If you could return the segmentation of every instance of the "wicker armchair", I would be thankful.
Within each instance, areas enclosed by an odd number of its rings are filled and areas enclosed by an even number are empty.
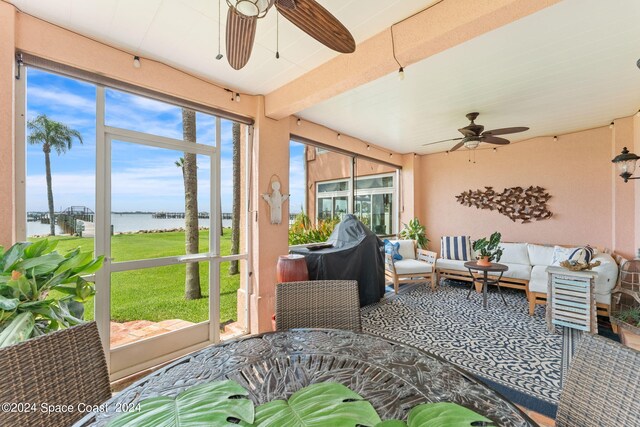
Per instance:
[[[556,422],[557,427],[591,426],[606,427],[640,426],[640,352],[624,346],[603,337],[584,334],[582,341],[572,362],[568,377],[560,398]]]
[[[359,303],[358,282],[345,280],[320,280],[318,281],[290,282],[277,284],[276,291],[276,329],[280,331],[295,328],[328,328],[361,331],[361,323]]]
[[[78,411],[78,404],[90,406],[84,412],[91,410],[90,405],[99,405],[111,397],[109,378],[106,362],[95,321],[28,340],[21,343],[0,349],[0,365],[5,370],[0,391],[0,402],[25,403],[36,406],[16,407],[16,411],[4,411],[0,417],[0,424],[8,426],[28,426],[67,427],[83,417],[84,413]],[[69,405],[65,411],[50,413],[43,411],[42,405]]]

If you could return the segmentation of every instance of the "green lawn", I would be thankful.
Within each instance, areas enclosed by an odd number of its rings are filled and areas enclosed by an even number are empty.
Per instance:
[[[112,274],[111,293],[111,317],[113,321],[120,322],[135,320],[143,320],[158,321],[177,318],[199,323],[208,319],[209,302],[208,275],[209,263],[199,263],[203,295],[202,299],[188,301],[184,299],[185,265],[176,265],[131,271]],[[123,234],[112,236],[112,256],[115,262],[163,257],[184,254],[185,243],[184,232],[164,232],[160,233]],[[221,323],[237,319],[237,297],[236,292],[239,288],[240,275],[228,275],[229,262],[221,263],[220,316]],[[62,253],[80,246],[84,250],[93,250],[93,239],[67,236],[49,238],[59,240],[57,250]],[[221,241],[221,254],[226,255],[230,254],[230,229],[225,229]],[[209,231],[200,230],[200,250],[206,253],[208,246]],[[90,320],[94,317],[93,302],[86,304],[85,319]]]

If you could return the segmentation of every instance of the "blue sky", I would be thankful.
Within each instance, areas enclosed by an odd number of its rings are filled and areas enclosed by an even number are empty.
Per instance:
[[[95,105],[97,88],[91,84],[34,69],[29,69],[27,84],[27,117],[30,121],[39,114],[45,114],[50,118],[64,123],[80,132],[83,139],[83,145],[75,141],[71,150],[61,156],[51,153],[54,204],[56,210],[70,206],[87,206],[95,211],[96,127]],[[184,153],[115,140],[112,146],[112,211],[184,211],[184,191],[181,170],[174,164]],[[181,109],[175,106],[118,91],[106,89],[106,125],[163,136],[182,139],[182,122]],[[44,155],[40,145],[27,145],[27,211],[47,211],[47,206]],[[223,212],[231,212],[232,188],[232,122],[222,119],[221,166],[221,198]],[[304,202],[303,144],[291,143],[291,208],[296,213]],[[199,210],[210,212],[209,183],[211,168],[208,156],[198,156],[199,186],[198,190]],[[215,142],[215,117],[204,114],[196,113],[197,142],[213,146]]]

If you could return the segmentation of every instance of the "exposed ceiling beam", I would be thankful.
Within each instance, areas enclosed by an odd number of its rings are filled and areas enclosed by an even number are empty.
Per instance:
[[[524,17],[559,2],[561,0],[444,0],[431,7],[393,26],[393,34],[396,55],[401,65],[405,67]],[[398,65],[393,57],[391,29],[388,29],[358,45],[355,53],[341,55],[337,57],[270,93],[266,97],[266,114],[276,120],[296,113],[341,93],[350,90],[398,70]]]

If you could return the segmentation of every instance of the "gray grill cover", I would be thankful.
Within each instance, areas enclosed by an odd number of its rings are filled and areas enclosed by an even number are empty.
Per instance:
[[[361,307],[377,302],[381,299],[385,292],[384,256],[381,250],[383,243],[375,234],[352,214],[347,214],[335,228],[327,242],[331,243],[333,247],[314,251],[304,248],[291,249],[292,253],[305,255],[310,280],[326,280],[330,279],[351,280],[357,280],[359,285],[359,298]]]

